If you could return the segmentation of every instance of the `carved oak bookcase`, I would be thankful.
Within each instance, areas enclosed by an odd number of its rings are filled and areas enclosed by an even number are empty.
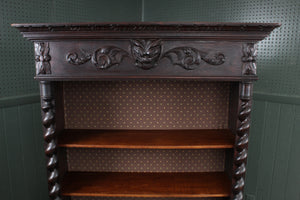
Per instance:
[[[256,43],[269,35],[271,31],[280,25],[273,23],[145,23],[90,23],[68,24],[13,24],[26,38],[34,42],[36,70],[36,78],[40,83],[41,108],[48,176],[49,195],[51,200],[68,199],[101,199],[110,197],[135,198],[147,197],[159,199],[168,197],[174,198],[224,199],[241,200],[245,199],[243,193],[245,178],[253,82],[257,80],[255,59],[257,55]]]

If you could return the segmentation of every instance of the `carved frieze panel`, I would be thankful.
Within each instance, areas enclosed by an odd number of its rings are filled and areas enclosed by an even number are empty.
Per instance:
[[[139,68],[147,70],[157,66],[160,61],[164,58],[168,58],[173,65],[177,65],[182,67],[187,70],[191,70],[195,69],[201,65],[202,61],[208,64],[213,65],[222,65],[225,61],[225,55],[220,52],[207,52],[201,51],[193,47],[186,46],[173,48],[163,53],[163,42],[159,39],[141,39],[139,40],[131,40],[129,46],[128,45],[129,52],[124,49],[114,46],[108,46],[102,47],[91,53],[86,52],[85,50],[81,49],[80,57],[77,52],[71,52],[66,55],[66,61],[71,64],[76,65],[80,65],[90,61],[99,69],[106,69],[114,65],[122,64],[121,63],[124,57],[128,57],[132,60],[134,65]]]

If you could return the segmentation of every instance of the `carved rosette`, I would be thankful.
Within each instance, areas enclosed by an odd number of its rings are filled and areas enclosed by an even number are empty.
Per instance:
[[[257,45],[253,43],[248,43],[243,45],[243,55],[242,60],[243,64],[242,69],[242,74],[245,75],[256,75],[256,65],[257,49]]]
[[[45,149],[45,153],[47,157],[48,184],[49,190],[49,196],[54,200],[62,200],[59,196],[60,190],[60,185],[58,180],[59,176],[58,168],[57,147],[55,128],[55,117],[54,100],[52,94],[51,87],[51,83],[46,81],[40,81],[41,102],[42,116],[42,121],[44,133],[44,139],[46,144]]]
[[[51,57],[49,54],[50,49],[49,47],[49,43],[47,42],[36,42],[34,43],[35,49],[35,53],[36,71],[36,75],[45,74],[51,74],[51,67],[50,63]]]
[[[225,58],[224,54],[220,53],[204,53],[194,48],[190,47],[178,47],[170,50],[164,53],[163,57],[169,58],[173,65],[178,65],[182,67],[187,70],[191,70],[195,69],[201,64],[201,60],[205,61],[207,63],[213,65],[220,65],[224,63],[225,62]]]
[[[252,83],[242,83],[241,93],[240,100],[240,106],[238,118],[238,124],[234,154],[233,173],[233,177],[232,200],[244,200],[243,189],[244,189],[245,181],[246,166],[248,153],[248,144],[250,124],[250,120],[252,91]]]

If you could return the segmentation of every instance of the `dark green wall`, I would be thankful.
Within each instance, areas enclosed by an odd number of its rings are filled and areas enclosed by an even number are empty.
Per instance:
[[[16,29],[10,27],[10,23],[31,23],[58,22],[113,21],[139,21],[141,17],[141,0],[95,0],[47,0],[49,1],[33,0],[28,1],[20,0],[11,0],[7,1],[1,0],[0,3],[0,56],[1,60],[0,75],[0,98],[10,96],[21,95],[38,92],[37,82],[33,80],[35,72],[33,55],[34,51],[32,43],[24,39]]]
[[[295,200],[300,198],[300,175],[299,171],[300,167],[300,120],[300,58],[300,0],[294,0],[216,0],[144,0],[143,17],[144,21],[208,21],[231,22],[278,22],[282,23],[282,27],[274,31],[270,37],[259,43],[257,66],[260,79],[256,84],[254,88],[254,106],[252,116],[252,126],[251,130],[248,165],[246,181],[246,192],[248,200]]]
[[[45,178],[46,174],[43,146],[43,138],[41,128],[41,122],[38,85],[33,79],[35,72],[33,50],[33,44],[23,38],[18,31],[10,27],[11,23],[66,22],[101,21],[139,21],[141,18],[141,0],[135,0],[46,0],[1,0],[0,5],[0,120],[0,188],[1,200],[44,200],[48,199],[47,183]]]

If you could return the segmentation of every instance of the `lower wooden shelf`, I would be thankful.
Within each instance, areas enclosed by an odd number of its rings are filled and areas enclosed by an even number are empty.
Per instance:
[[[110,197],[228,197],[230,194],[230,186],[231,184],[227,174],[224,172],[201,172],[193,173],[195,172],[183,173],[152,173],[110,172],[70,172],[65,175],[62,185],[62,196],[87,196]]]
[[[120,148],[143,149],[209,149],[230,148],[234,148],[235,136],[231,131],[226,129],[196,130],[93,130],[67,129],[62,132],[59,137],[58,144],[60,147],[79,148]]]

